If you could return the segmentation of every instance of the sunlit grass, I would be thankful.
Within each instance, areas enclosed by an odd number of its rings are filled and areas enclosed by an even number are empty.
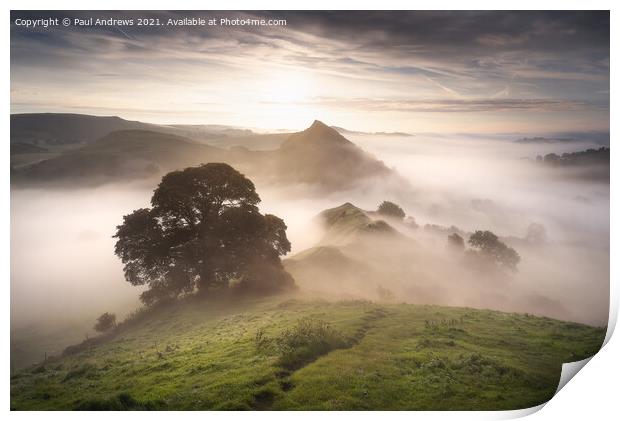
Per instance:
[[[536,405],[549,399],[557,388],[562,363],[587,358],[599,349],[605,333],[604,329],[525,315],[459,308],[361,302],[307,302],[283,298],[271,298],[232,304],[224,301],[217,303],[194,302],[168,307],[128,327],[109,341],[71,356],[49,360],[44,364],[16,372],[11,378],[11,405],[13,409],[514,409]],[[288,347],[300,342],[307,350],[298,355]],[[267,345],[257,346],[257,332]],[[292,354],[295,363],[285,363]]]

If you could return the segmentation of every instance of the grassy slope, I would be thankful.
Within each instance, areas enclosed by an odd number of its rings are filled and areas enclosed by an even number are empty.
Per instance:
[[[560,376],[561,363],[585,358],[599,350],[605,330],[545,318],[470,309],[361,302],[308,302],[278,297],[231,304],[222,301],[211,304],[195,302],[168,308],[124,329],[108,342],[74,355],[51,360],[44,364],[17,372],[11,379],[11,405],[13,409],[75,409],[80,408],[159,409],[513,409],[533,406],[547,400],[553,395]],[[279,367],[277,348],[256,349],[256,333],[263,328],[265,338],[275,338],[303,317],[326,320],[347,342],[346,348],[334,350],[295,370]]]

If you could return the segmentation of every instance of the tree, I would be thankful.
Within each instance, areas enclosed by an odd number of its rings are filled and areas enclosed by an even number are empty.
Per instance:
[[[495,234],[490,231],[475,231],[475,233],[470,236],[468,242],[480,255],[509,270],[516,271],[516,267],[520,260],[519,254],[512,248],[501,242]]]
[[[140,296],[146,305],[195,292],[207,293],[211,291],[226,289],[234,285],[245,290],[275,290],[293,286],[293,279],[283,268],[280,257],[290,251],[291,246],[286,236],[286,224],[275,215],[263,215],[258,210],[259,197],[252,182],[229,165],[221,163],[211,163],[166,174],[154,192],[151,201],[152,208],[138,209],[124,217],[124,224],[117,226],[115,253],[123,261],[125,278],[133,285],[148,285],[149,289]]]
[[[392,202],[388,201],[383,201],[378,207],[377,212],[382,215],[402,220],[406,215],[403,209],[398,205]]]
[[[419,226],[414,217],[410,216],[409,216],[403,221],[406,226],[412,229],[418,229],[419,227]]]
[[[447,237],[448,241],[448,245],[452,250],[463,251],[465,247],[464,239],[457,233],[453,233]]]
[[[94,327],[95,330],[102,333],[106,332],[115,327],[116,327],[116,315],[113,313],[105,312],[98,318]]]
[[[546,243],[547,239],[546,229],[542,224],[536,223],[532,223],[528,226],[525,239],[529,243],[536,245],[540,245]]]

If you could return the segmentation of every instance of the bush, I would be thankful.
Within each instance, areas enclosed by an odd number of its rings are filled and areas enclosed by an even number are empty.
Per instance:
[[[117,326],[116,325],[116,314],[112,313],[105,312],[98,318],[96,324],[94,325],[94,329],[99,332],[106,332]]]
[[[304,318],[299,320],[293,328],[285,330],[275,341],[276,347],[279,354],[279,365],[288,369],[296,369],[335,349],[346,347],[346,341],[342,338],[341,334],[334,329],[326,322],[321,320],[309,318]]]

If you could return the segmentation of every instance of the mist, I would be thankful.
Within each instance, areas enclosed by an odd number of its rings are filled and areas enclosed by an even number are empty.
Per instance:
[[[411,190],[390,190],[389,185],[367,186],[362,194],[348,200],[365,209],[375,209],[382,199],[398,202],[421,228],[409,235],[427,248],[441,253],[446,244],[444,236],[424,235],[424,224],[435,224],[447,227],[454,226],[466,232],[477,230],[491,230],[519,252],[522,258],[518,271],[506,285],[498,284],[508,298],[514,293],[522,295],[521,303],[498,297],[495,301],[488,286],[471,284],[467,295],[478,297],[461,301],[442,297],[432,297],[435,302],[449,301],[454,305],[473,305],[501,310],[528,312],[599,325],[606,324],[608,317],[609,292],[609,183],[605,180],[596,181],[584,179],[578,169],[551,168],[534,160],[537,155],[571,152],[600,147],[600,142],[587,140],[558,144],[526,144],[515,142],[515,135],[481,136],[435,136],[408,137],[352,136],[353,141],[395,169],[411,183]],[[532,245],[524,241],[529,225],[542,223],[547,237],[545,244]],[[464,278],[460,268],[456,278]],[[427,263],[427,269],[438,272]],[[453,290],[448,295],[459,297]],[[455,282],[447,284],[453,289]]]
[[[418,229],[392,224],[414,245],[411,249],[401,243],[373,243],[375,249],[348,247],[343,252],[367,262],[377,280],[363,279],[353,273],[330,276],[329,267],[315,273],[312,281],[298,280],[301,294],[328,299],[356,298],[379,299],[378,286],[387,288],[398,302],[468,306],[532,313],[597,325],[607,324],[609,297],[609,182],[583,179],[567,169],[550,168],[533,160],[538,155],[576,151],[597,145],[587,141],[556,144],[526,144],[514,142],[514,136],[451,136],[423,135],[411,137],[352,135],[351,140],[383,161],[408,181],[410,187],[384,181],[364,183],[349,191],[318,194],[308,185],[283,187],[257,181],[261,212],[272,213],[284,219],[292,248],[289,258],[320,243],[324,233],[314,218],[321,211],[349,202],[371,212],[384,200],[396,201],[417,224]],[[120,319],[140,306],[138,297],[141,290],[124,281],[121,261],[114,255],[114,228],[122,222],[122,216],[138,208],[147,207],[155,184],[109,184],[93,188],[11,189],[11,315],[12,347],[14,351],[36,335],[46,334],[54,352],[90,333],[96,317],[104,311],[116,312]],[[505,279],[478,279],[459,264],[459,260],[446,249],[446,235],[424,227],[428,224],[457,228],[462,231],[491,230],[520,253],[519,271]],[[544,225],[547,239],[543,244],[532,245],[524,239],[531,223]]]

